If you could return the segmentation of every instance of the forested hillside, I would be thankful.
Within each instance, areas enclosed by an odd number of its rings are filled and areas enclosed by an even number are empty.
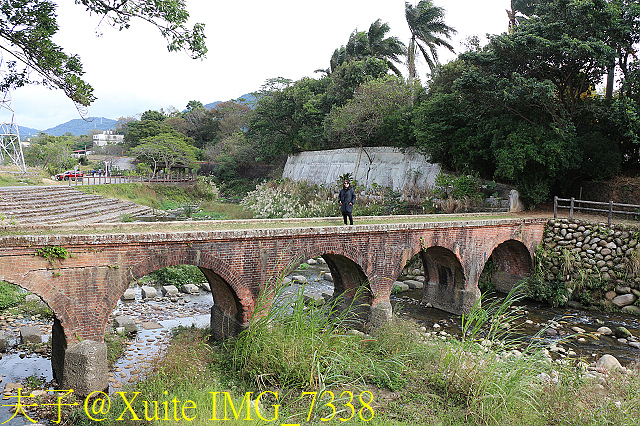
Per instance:
[[[438,61],[438,50],[454,50],[448,42],[456,30],[446,24],[445,10],[428,0],[405,4],[406,23],[411,35],[408,40],[399,40],[381,17],[365,31],[354,30],[329,58],[320,58],[328,67],[297,81],[281,77],[269,78],[259,90],[241,99],[207,105],[192,99],[183,110],[146,111],[138,118],[121,118],[115,128],[125,136],[125,146],[117,149],[141,160],[143,170],[156,171],[173,167],[198,168],[198,162],[214,162],[219,179],[232,179],[253,166],[282,164],[287,154],[308,150],[373,146],[414,147],[452,171],[516,185],[524,201],[533,205],[568,193],[578,181],[607,179],[622,174],[637,174],[640,167],[640,65],[636,59],[640,42],[640,4],[629,0],[512,0],[505,21],[505,33],[491,35],[486,46],[473,37],[455,59],[443,65]],[[417,60],[429,65],[430,74],[422,81],[416,73]]]

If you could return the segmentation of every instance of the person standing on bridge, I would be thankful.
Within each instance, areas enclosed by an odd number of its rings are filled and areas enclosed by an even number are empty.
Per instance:
[[[354,189],[350,185],[350,181],[347,179],[345,179],[343,186],[339,194],[340,209],[344,220],[344,224],[347,225],[347,218],[349,218],[349,225],[353,225],[353,215],[352,217],[353,204],[355,203],[356,197]]]

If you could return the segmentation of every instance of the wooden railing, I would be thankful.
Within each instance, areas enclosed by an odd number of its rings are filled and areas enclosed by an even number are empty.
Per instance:
[[[565,199],[559,198],[555,195],[554,200],[554,218],[557,218],[558,209],[569,209],[569,219],[573,220],[574,211],[585,211],[599,213],[606,213],[608,217],[608,225],[611,226],[613,214],[618,214],[635,216],[636,218],[640,217],[640,205],[613,203],[613,201],[605,202],[600,202],[581,200],[576,200],[575,198]],[[563,205],[560,203],[570,203],[567,205]]]
[[[101,176],[97,174],[95,175],[86,175],[82,178],[74,179],[69,179],[68,184],[76,186],[85,185],[113,184],[122,183],[187,183],[194,182],[198,179],[196,174],[189,173],[189,174],[150,175],[141,175],[137,176],[129,175],[117,175]]]

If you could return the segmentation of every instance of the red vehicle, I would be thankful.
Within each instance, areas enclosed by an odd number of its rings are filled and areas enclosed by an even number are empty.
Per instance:
[[[65,180],[65,181],[70,179],[73,180],[82,179],[83,177],[83,173],[79,171],[66,171],[66,172],[58,174],[55,176],[56,180],[60,181]]]

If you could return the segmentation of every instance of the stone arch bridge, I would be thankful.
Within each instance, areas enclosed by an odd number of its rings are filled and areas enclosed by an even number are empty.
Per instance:
[[[462,221],[425,222],[425,217],[390,218],[387,222],[343,227],[331,222],[319,226],[317,220],[289,220],[229,222],[204,222],[169,224],[137,224],[99,225],[90,229],[69,227],[12,228],[8,226],[0,231],[0,279],[20,286],[40,296],[55,313],[52,335],[52,363],[54,375],[63,388],[84,395],[107,388],[106,347],[103,340],[109,317],[118,300],[133,281],[162,267],[185,264],[198,266],[209,281],[214,299],[211,315],[212,335],[218,339],[237,334],[247,325],[261,289],[274,285],[306,259],[321,256],[325,259],[334,278],[334,296],[341,295],[347,300],[353,298],[359,288],[365,287],[364,300],[366,321],[374,325],[391,316],[390,294],[394,282],[409,259],[419,253],[426,272],[424,299],[438,308],[457,314],[467,312],[479,298],[478,279],[488,258],[493,255],[497,280],[507,284],[531,272],[534,250],[541,241],[546,219],[481,219]],[[67,259],[47,259],[35,253],[46,246],[62,246],[71,254]],[[215,229],[220,226],[238,229]]]

